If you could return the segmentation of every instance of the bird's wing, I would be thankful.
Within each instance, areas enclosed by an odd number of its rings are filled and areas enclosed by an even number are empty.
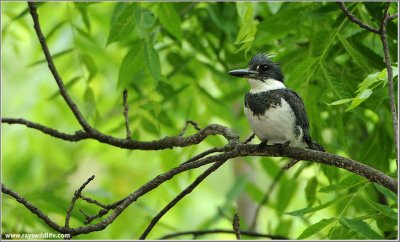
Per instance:
[[[307,113],[303,102],[299,95],[295,92],[289,89],[277,89],[282,92],[282,95],[286,98],[284,98],[288,103],[292,109],[295,115],[296,119],[296,125],[301,127],[303,130],[305,138],[309,135],[308,131],[309,127],[309,123]]]

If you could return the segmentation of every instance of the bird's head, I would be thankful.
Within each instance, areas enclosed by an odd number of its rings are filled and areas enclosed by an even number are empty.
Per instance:
[[[280,66],[276,63],[272,62],[268,56],[264,53],[259,53],[254,56],[250,61],[246,69],[240,69],[229,71],[228,74],[239,77],[256,80],[263,82],[269,79],[275,80],[284,83],[284,78]]]

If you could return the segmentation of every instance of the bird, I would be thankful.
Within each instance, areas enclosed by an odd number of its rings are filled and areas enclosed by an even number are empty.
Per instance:
[[[250,86],[250,91],[245,95],[244,102],[244,113],[254,133],[261,141],[261,145],[278,144],[283,147],[290,146],[301,148],[307,148],[320,151],[325,151],[324,147],[320,145],[312,139],[309,133],[309,123],[307,114],[304,103],[301,98],[296,92],[285,87],[284,80],[284,76],[278,63],[272,61],[268,55],[264,53],[259,53],[253,56],[245,69],[238,69],[229,71],[228,74],[237,77],[246,78]]]

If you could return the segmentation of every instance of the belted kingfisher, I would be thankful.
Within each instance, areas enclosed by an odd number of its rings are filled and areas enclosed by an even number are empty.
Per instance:
[[[242,69],[234,70],[227,72],[231,75],[248,79],[250,86],[250,92],[246,94],[244,102],[244,112],[251,127],[257,137],[261,140],[263,144],[279,144],[324,151],[323,147],[312,140],[309,134],[309,123],[305,107],[303,101],[297,93],[285,87],[284,82],[284,77],[279,65],[271,61],[269,57],[263,53],[259,53],[254,56],[249,63],[247,69]]]

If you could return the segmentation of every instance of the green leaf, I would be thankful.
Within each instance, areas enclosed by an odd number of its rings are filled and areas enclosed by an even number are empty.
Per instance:
[[[149,119],[151,118],[142,117],[141,122],[141,127],[143,127],[145,131],[158,137],[160,132],[158,127],[153,120]]]
[[[364,56],[355,49],[346,39],[346,38],[339,34],[338,33],[338,38],[347,52],[351,57],[354,61],[355,61],[368,73],[370,69],[370,67],[366,61]]]
[[[277,202],[276,207],[277,211],[282,212],[288,207],[289,203],[293,201],[292,196],[296,191],[298,187],[298,181],[296,181],[296,179],[291,180],[284,177],[284,176],[280,178],[282,179],[280,183],[279,190],[277,195],[276,204]]]
[[[95,98],[94,92],[93,92],[92,88],[88,86],[84,94],[85,108],[86,113],[89,118],[93,117],[96,111]]]
[[[328,105],[332,106],[330,105],[340,105],[346,103],[347,103],[353,100],[352,98],[346,98],[348,99],[344,99],[338,100],[328,104]]]
[[[313,212],[321,210],[334,204],[346,198],[348,198],[353,195],[350,194],[350,195],[339,197],[332,200],[328,202],[323,204],[316,207],[309,207],[297,210],[290,212],[285,213],[285,214],[293,216],[300,216]]]
[[[348,111],[349,111],[357,107],[358,106],[368,98],[372,93],[373,92],[372,89],[365,89],[365,90],[358,95],[358,96],[353,99],[351,105],[345,110]]]
[[[308,206],[310,206],[314,204],[316,200],[316,194],[318,183],[317,179],[314,177],[310,179],[309,179],[305,188],[305,192],[307,203],[308,201]]]
[[[77,76],[73,78],[65,84],[65,87],[68,91],[81,77],[81,76]],[[52,94],[48,99],[49,100],[51,100],[55,98],[59,95],[60,95],[60,93],[58,90]]]
[[[76,2],[74,3],[76,7],[80,13],[83,21],[85,25],[87,30],[90,32],[91,28],[91,25],[90,20],[88,16],[87,9],[87,7],[91,5],[92,4],[96,4],[92,2]]]
[[[391,199],[396,202],[398,201],[397,195],[395,193],[379,184],[375,183],[373,183],[373,184],[378,191],[387,197]]]
[[[398,217],[396,212],[394,211],[390,208],[382,204],[377,203],[367,198],[363,197],[363,198],[371,207],[380,212],[386,216],[392,219],[397,220]]]
[[[260,202],[262,199],[264,195],[264,192],[259,188],[254,183],[248,182],[245,191],[246,189],[246,191],[254,202]]]
[[[358,106],[368,98],[369,98],[372,93],[372,89],[376,88],[379,84],[381,84],[385,85],[387,82],[387,73],[386,68],[380,72],[374,73],[367,76],[359,85],[359,87],[356,92],[357,96],[356,97],[352,99],[352,103],[351,104],[346,110],[346,111],[350,111]],[[393,72],[393,78],[398,75],[398,69],[396,66],[392,66]]]
[[[347,240],[354,239],[360,239],[359,235],[357,233],[352,230],[348,229],[347,227],[340,224],[339,225],[334,227],[329,231],[329,235],[328,239],[331,240],[338,240],[349,239]]]
[[[155,81],[159,81],[161,77],[161,69],[159,57],[158,53],[154,48],[152,44],[148,42],[145,43],[144,54],[144,58],[145,64],[149,71]]]
[[[241,46],[236,52],[236,53],[242,50],[245,50],[246,54],[251,47],[256,35],[257,29],[253,16],[254,14],[254,10],[253,3],[249,2],[237,2],[236,7],[239,17],[241,21],[241,27],[236,38],[235,43],[236,44],[240,44]]]
[[[57,30],[61,28],[63,25],[67,23],[67,21],[61,21],[52,28],[45,37],[46,41],[48,42]]]
[[[75,51],[75,48],[72,48],[65,50],[52,55],[53,60],[64,55],[69,53],[73,51],[74,49]],[[37,61],[28,65],[28,67],[31,67],[39,64],[46,63],[47,61],[46,59],[42,59],[42,60]]]
[[[122,37],[128,35],[134,29],[135,25],[135,16],[136,4],[129,4],[117,18],[115,22],[112,23],[107,42],[106,46],[118,40]]]
[[[237,198],[244,189],[245,188],[247,183],[248,183],[248,177],[246,176],[239,176],[241,177],[237,178],[235,182],[231,188],[228,192],[226,196],[226,201],[229,202],[233,202],[233,200]]]
[[[357,175],[353,175],[353,174],[346,177],[337,184],[327,186],[320,189],[319,192],[327,193],[329,192],[338,191],[350,188],[364,183],[367,182],[363,177]]]
[[[398,224],[398,220],[396,217],[396,220],[390,219],[386,216],[385,215],[381,215],[376,219],[376,223],[379,229],[380,229],[383,231],[396,231],[397,234],[397,230],[396,228]]]
[[[323,219],[316,223],[311,225],[304,230],[297,239],[304,239],[309,237],[320,231],[333,222],[337,220],[336,218],[332,218],[328,219]]]
[[[82,57],[81,58],[83,63],[87,69],[89,73],[89,76],[87,80],[89,83],[96,74],[97,74],[98,69],[96,64],[94,60],[88,54],[84,54],[80,56]]]
[[[143,80],[145,75],[144,71],[146,67],[145,68],[144,61],[144,44],[145,43],[141,42],[134,43],[129,51],[124,58],[120,67],[118,78],[117,88],[124,87],[128,87],[131,83],[135,82],[139,82]]]
[[[156,20],[156,19],[153,12],[148,9],[139,9],[141,10],[136,12],[138,13],[135,19],[137,25],[139,25],[139,27],[143,29],[147,29],[151,28],[154,24]]]
[[[372,229],[367,223],[361,220],[356,220],[350,219],[342,218],[339,220],[341,224],[356,232],[362,236],[367,239],[371,239],[375,240],[384,239],[383,237],[373,230]]]
[[[159,20],[162,25],[166,30],[180,41],[182,40],[183,36],[183,34],[181,28],[181,20],[178,14],[175,9],[171,3],[159,3],[158,14]]]

